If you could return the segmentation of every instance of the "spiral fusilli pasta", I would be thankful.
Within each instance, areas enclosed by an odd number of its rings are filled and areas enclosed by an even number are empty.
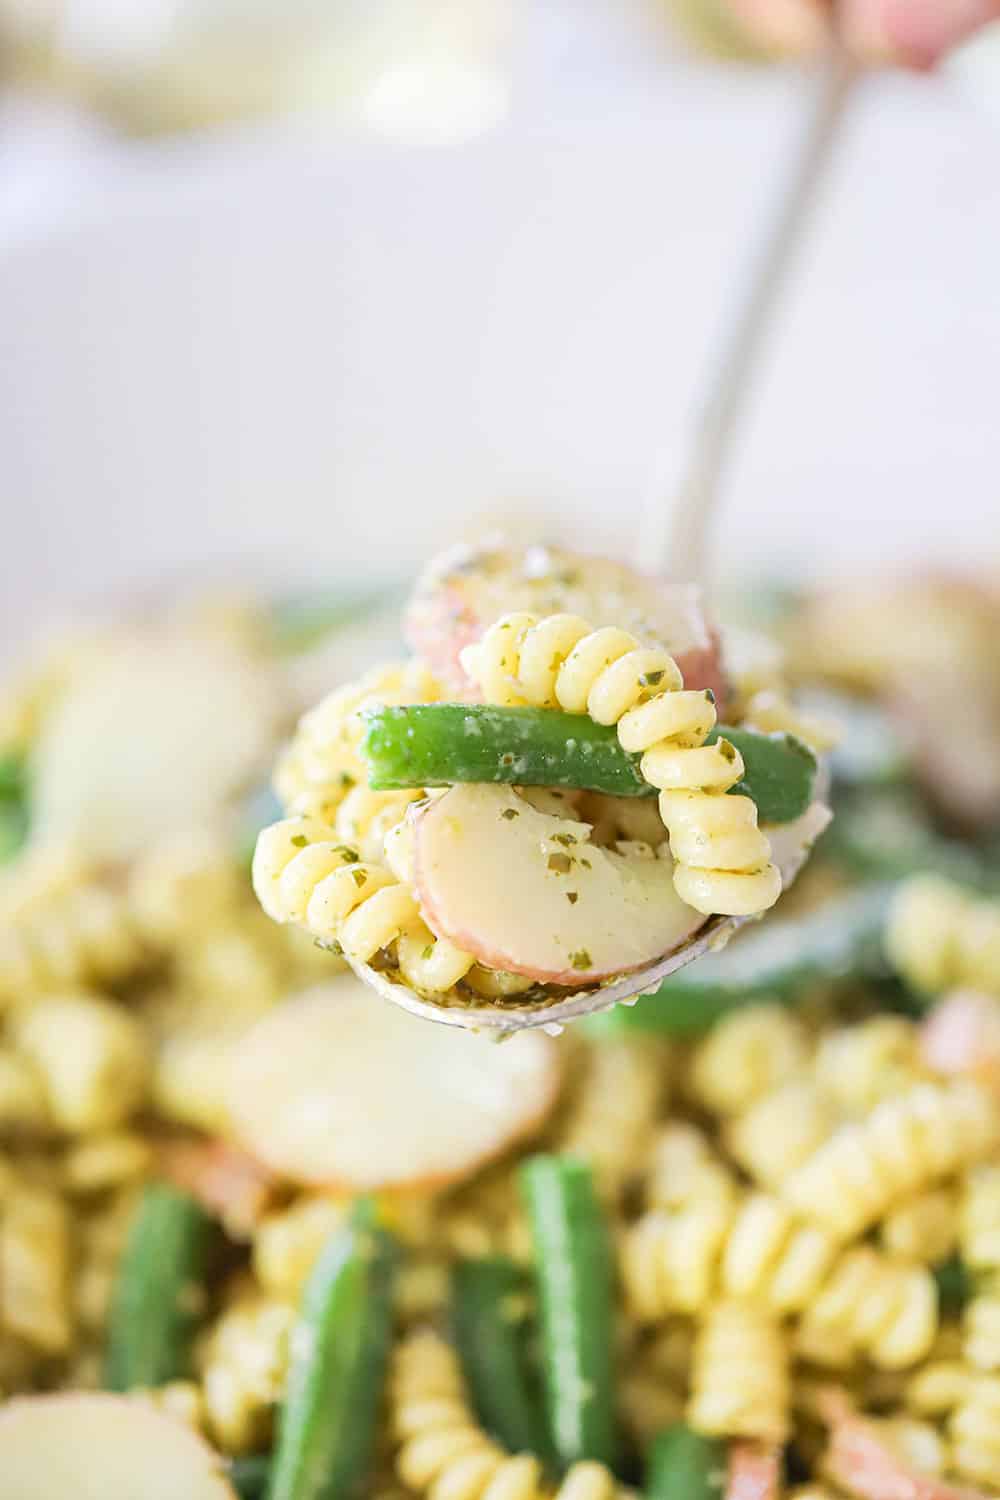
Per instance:
[[[774,1004],[748,1007],[722,1019],[695,1049],[690,1072],[690,1089],[696,1101],[714,1114],[725,1116],[740,1114],[751,1107],[757,1100],[804,1069],[809,1051],[802,1024],[786,1009]]]
[[[437,701],[441,695],[440,684],[420,661],[412,660],[373,669],[358,681],[335,690],[301,718],[292,742],[279,764],[275,777],[275,788],[287,813],[308,814],[329,821],[352,788],[367,785],[367,767],[359,751],[364,728],[360,710],[375,704],[408,704]]]
[[[666,1127],[655,1144],[646,1185],[646,1199],[654,1208],[627,1232],[622,1244],[622,1276],[633,1312],[640,1320],[653,1321],[671,1312],[700,1312],[707,1304],[715,1284],[717,1261],[735,1213],[738,1191],[732,1172],[720,1161],[697,1129],[679,1124]]]
[[[759,1438],[766,1441],[782,1442],[788,1430],[789,1408],[788,1347],[779,1322],[754,1303],[731,1301],[715,1305],[700,1326],[693,1351],[692,1388],[686,1418],[695,1430],[711,1436]]]
[[[889,916],[885,942],[889,958],[900,975],[915,988],[932,993],[963,985],[987,994],[1000,996],[1000,903],[978,898],[952,881],[932,875],[918,875],[904,882],[895,896]]]
[[[879,1240],[890,1254],[918,1261],[926,1265],[936,1265],[947,1259],[955,1249],[957,1237],[957,1196],[951,1184],[919,1193],[890,1211],[879,1225]]]
[[[962,1184],[958,1225],[959,1247],[965,1264],[977,1279],[976,1291],[965,1307],[963,1319],[963,1349],[966,1360],[976,1369],[993,1372],[1000,1371],[1000,1165],[990,1164],[975,1168],[965,1175]]]
[[[728,1152],[756,1182],[767,1188],[778,1189],[785,1179],[830,1137],[840,1120],[828,1097],[810,1077],[793,1079],[759,1098],[747,1111],[726,1123],[724,1136]]]
[[[1000,1109],[988,1091],[971,1081],[959,1080],[943,1084],[919,1084],[897,1097],[885,1100],[863,1119],[844,1125],[788,1176],[781,1191],[793,1206],[844,1239],[862,1232],[906,1198],[989,1155],[1000,1139]]]
[[[642,1146],[664,1102],[669,1072],[669,1050],[655,1039],[623,1040],[607,1043],[589,1054],[559,1138],[559,1149],[589,1161],[602,1194],[613,1200],[638,1169]]]
[[[858,1116],[866,1114],[883,1099],[899,1093],[930,1076],[920,1060],[918,1027],[902,1016],[878,1015],[852,1026],[838,1028],[822,1037],[817,1046],[813,1069],[817,1084],[843,1115]]]
[[[897,1368],[915,1363],[930,1350],[938,1327],[936,1291],[932,1275],[921,1265],[891,1258],[865,1246],[845,1250],[827,1230],[798,1216],[780,1198],[762,1193],[750,1193],[737,1203],[719,1198],[711,1206],[701,1198],[676,1214],[650,1212],[625,1234],[620,1268],[627,1302],[639,1319],[657,1319],[677,1311],[702,1312],[718,1297],[748,1301],[775,1317],[798,1316],[801,1350],[818,1363],[843,1363],[863,1353],[881,1368]]]
[[[30,849],[4,871],[0,892],[0,999],[65,985],[117,981],[140,967],[146,954],[135,927],[127,898],[115,882],[85,864],[68,849],[42,847]]]
[[[431,992],[447,991],[469,971],[475,959],[444,939],[437,938],[423,922],[415,894],[384,865],[362,858],[358,848],[329,837],[331,829],[312,817],[299,816],[272,825],[259,836],[253,863],[253,885],[263,908],[276,922],[297,922],[324,943],[337,943],[351,959],[367,964],[381,949],[394,947],[401,972],[413,987]]]
[[[829,751],[839,743],[841,737],[836,725],[821,717],[798,710],[781,689],[773,687],[760,689],[749,697],[744,707],[743,722],[766,733],[784,732],[793,735],[820,752]]]
[[[960,1475],[995,1491],[1000,1489],[1000,1379],[995,1376],[981,1376],[969,1382],[966,1392],[952,1413],[948,1425],[952,1448],[952,1464]]]
[[[482,1500],[486,1495],[510,1500],[546,1500],[552,1493],[544,1481],[540,1459],[530,1454],[510,1455],[484,1431],[469,1407],[458,1359],[451,1347],[435,1333],[423,1329],[404,1338],[395,1349],[389,1379],[390,1420],[398,1447],[395,1463],[397,1477],[410,1491],[449,1500]],[[580,1461],[569,1469],[551,1500],[625,1500],[626,1494],[610,1471],[601,1464]]]
[[[505,616],[489,628],[479,642],[462,650],[462,664],[489,702],[504,706],[531,705],[588,714],[600,724],[615,725],[624,750],[642,754],[641,775],[659,791],[659,806],[675,862],[674,885],[683,900],[703,913],[754,914],[773,906],[781,891],[781,876],[770,859],[770,846],[758,827],[756,806],[747,796],[724,796],[743,776],[742,757],[728,741],[705,742],[717,719],[711,692],[684,690],[682,675],[672,657],[661,647],[645,646],[631,633],[612,627],[594,630],[580,617],[561,613],[542,619],[524,612]]]

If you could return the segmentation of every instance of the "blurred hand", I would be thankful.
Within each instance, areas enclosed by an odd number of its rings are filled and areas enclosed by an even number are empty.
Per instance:
[[[993,20],[1000,20],[1000,0],[667,0],[672,10],[710,50],[778,58],[811,55],[822,49],[828,34],[832,7],[835,3],[842,31],[853,52],[870,61],[894,63],[916,68],[930,68],[951,48]]]
[[[871,39],[877,49],[906,64],[917,67],[930,67],[950,48],[993,20],[1000,19],[1000,0],[845,0],[843,9],[848,32]]]

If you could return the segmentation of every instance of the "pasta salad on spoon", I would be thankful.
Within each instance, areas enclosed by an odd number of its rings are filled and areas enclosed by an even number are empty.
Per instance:
[[[303,717],[275,780],[287,817],[261,832],[253,861],[254,887],[268,915],[304,928],[387,998],[433,1020],[504,1030],[560,1023],[636,997],[776,904],[830,818],[819,793],[815,734],[774,691],[742,702],[729,684],[720,636],[705,618],[696,588],[658,581],[619,563],[558,548],[487,542],[437,559],[417,583],[404,627],[415,656],[336,690]],[[756,709],[766,710],[767,729],[755,726]]]

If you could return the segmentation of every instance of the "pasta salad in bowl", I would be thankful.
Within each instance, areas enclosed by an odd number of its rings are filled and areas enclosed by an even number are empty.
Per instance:
[[[750,628],[708,624],[694,594],[567,551],[488,544],[436,562],[418,583],[405,618],[411,657],[315,697],[345,612],[332,609],[318,648],[290,642],[279,602],[211,600],[77,631],[28,664],[0,699],[0,1495],[6,1500],[318,1500],[987,1500],[1000,1494],[1000,822],[989,788],[1000,761],[993,650],[1000,607],[992,588],[927,577],[783,594]],[[506,1015],[605,991],[667,950],[685,954],[705,944],[632,1006],[612,1005],[560,1032],[477,1035],[380,1002],[368,981],[408,987],[438,1013]],[[975,765],[935,752],[959,679],[975,704]],[[914,704],[914,621],[934,628]],[[366,626],[348,609],[352,660]]]

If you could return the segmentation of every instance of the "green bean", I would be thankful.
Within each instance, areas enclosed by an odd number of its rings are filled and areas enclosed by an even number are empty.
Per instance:
[[[186,1374],[191,1339],[203,1286],[206,1255],[209,1244],[211,1222],[195,1199],[163,1182],[146,1187],[131,1226],[117,1277],[109,1319],[104,1379],[108,1388],[117,1391],[156,1386]]]
[[[291,1361],[268,1494],[269,1500],[346,1500],[361,1488],[370,1468],[392,1319],[391,1288],[396,1254],[393,1240],[375,1225],[375,1207],[366,1201],[358,1206],[350,1223],[329,1238],[308,1280],[291,1343]]]
[[[531,1225],[539,1305],[546,1404],[550,1436],[558,1462],[567,1466],[583,1458],[614,1464],[617,1452],[615,1419],[613,1274],[608,1231],[587,1164],[571,1157],[539,1155],[527,1160],[519,1171]]]
[[[644,1491],[648,1500],[719,1500],[724,1485],[726,1470],[725,1444],[696,1433],[681,1422],[658,1434],[649,1453]]]
[[[369,785],[381,790],[466,783],[496,783],[585,789],[625,797],[654,796],[656,791],[640,774],[640,756],[622,750],[615,727],[597,724],[587,716],[534,708],[498,708],[484,705],[434,704],[375,708],[366,712],[367,729],[362,748],[370,766]],[[765,735],[749,730],[716,725],[706,742],[725,737],[742,753],[746,774],[733,790],[753,798],[763,822],[788,822],[802,814],[812,799],[816,772],[816,757],[802,742],[787,734]]]
[[[772,916],[736,936],[722,952],[711,953],[667,978],[653,994],[639,999],[633,1007],[617,1007],[584,1023],[590,1035],[615,1035],[628,1032],[698,1033],[730,1011],[766,998],[794,1002],[811,984],[847,984],[860,979],[879,979],[888,972],[880,941],[891,890],[888,886],[870,886],[837,899],[801,919]]]
[[[531,1386],[525,1353],[527,1311],[525,1279],[522,1270],[506,1257],[461,1260],[455,1267],[452,1280],[452,1301],[456,1340],[474,1405],[484,1426],[511,1451],[545,1454],[547,1435],[536,1396]]]

